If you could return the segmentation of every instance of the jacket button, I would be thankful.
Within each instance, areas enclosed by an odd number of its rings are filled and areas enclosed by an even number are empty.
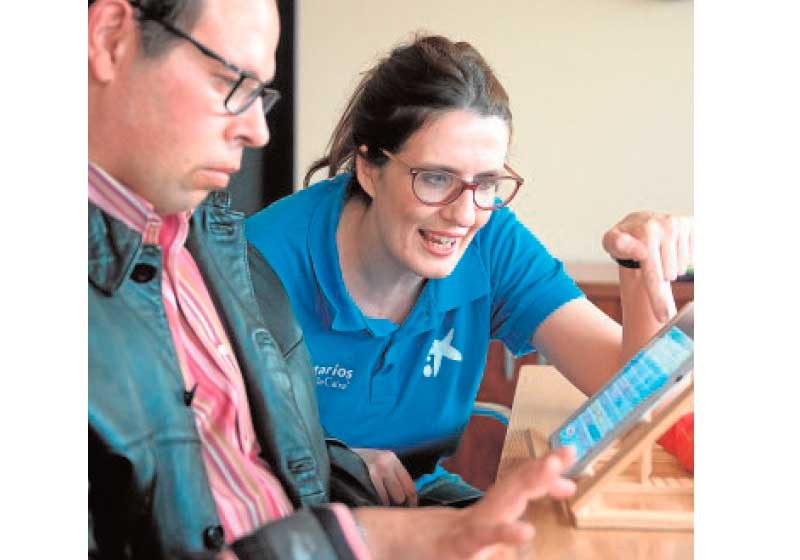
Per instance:
[[[205,528],[203,532],[203,540],[204,544],[208,549],[219,550],[224,546],[224,531],[223,527],[219,525],[216,525]]]
[[[271,338],[269,334],[263,329],[258,329],[254,334],[254,338],[257,344],[261,346],[266,346],[271,345]]]
[[[145,263],[140,263],[135,265],[131,275],[131,279],[138,283],[146,283],[153,279],[157,271],[153,265]]]

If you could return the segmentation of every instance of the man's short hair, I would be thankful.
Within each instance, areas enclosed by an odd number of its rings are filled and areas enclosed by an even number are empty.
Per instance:
[[[199,19],[205,4],[204,0],[138,0],[131,3],[139,21],[141,32],[141,43],[144,54],[149,57],[156,57],[165,53],[180,39],[169,32],[155,20],[164,21],[185,32],[190,33]],[[87,4],[91,7],[95,0],[89,0]]]

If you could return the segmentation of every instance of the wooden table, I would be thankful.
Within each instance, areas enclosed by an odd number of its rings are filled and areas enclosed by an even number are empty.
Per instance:
[[[612,559],[680,560],[693,558],[693,531],[650,531],[575,529],[561,503],[547,499],[532,503],[527,513],[537,532],[532,549],[527,557],[539,560]],[[523,459],[542,455],[548,449],[547,438],[586,398],[551,366],[524,366],[521,370],[513,404],[511,417],[498,471],[498,481],[502,479],[516,463]]]

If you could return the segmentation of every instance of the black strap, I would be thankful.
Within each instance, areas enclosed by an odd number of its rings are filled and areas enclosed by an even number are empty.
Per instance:
[[[621,259],[615,258],[616,262],[621,266],[625,268],[634,269],[640,269],[640,262],[636,260],[630,259]]]

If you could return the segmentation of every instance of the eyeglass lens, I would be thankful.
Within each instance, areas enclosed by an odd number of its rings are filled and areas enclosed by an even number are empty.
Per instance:
[[[428,171],[420,171],[414,178],[412,186],[417,197],[424,202],[435,204],[454,201],[461,194],[463,183],[459,178],[444,172]],[[507,204],[514,195],[518,187],[517,181],[511,178],[488,178],[480,181],[474,192],[474,199],[477,206],[486,209],[498,208]]]
[[[226,107],[232,114],[238,114],[244,111],[260,96],[262,97],[262,110],[265,115],[270,111],[280,98],[280,94],[275,90],[268,88],[264,89],[262,83],[257,79],[247,76],[242,76],[229,95],[226,102]]]

